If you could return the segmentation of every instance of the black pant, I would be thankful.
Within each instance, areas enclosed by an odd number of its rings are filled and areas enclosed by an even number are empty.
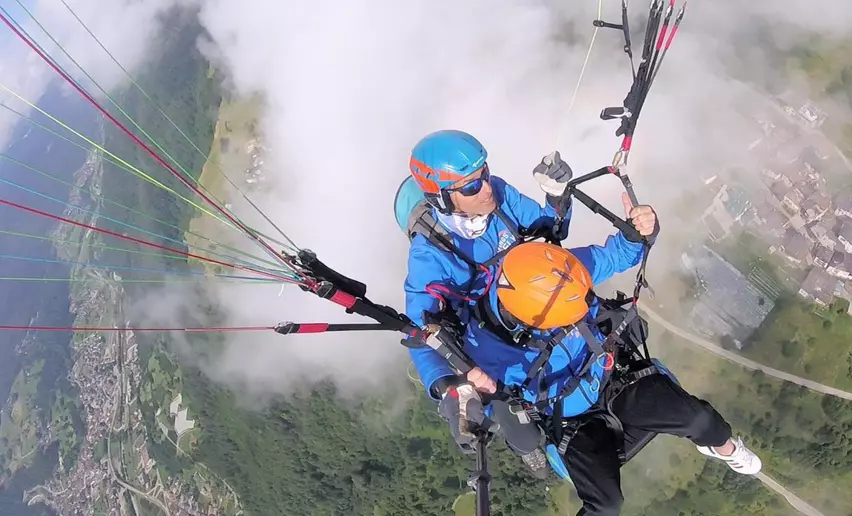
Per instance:
[[[687,438],[701,446],[721,446],[732,436],[731,427],[709,403],[690,395],[667,377],[660,373],[645,377],[628,387],[612,402],[612,412],[621,422],[624,428],[624,448],[628,455],[631,445],[650,433],[664,433]],[[620,463],[615,433],[602,418],[592,417],[581,425],[570,442],[565,458],[566,466],[583,505],[576,516],[612,516],[619,515],[623,501],[620,483]]]

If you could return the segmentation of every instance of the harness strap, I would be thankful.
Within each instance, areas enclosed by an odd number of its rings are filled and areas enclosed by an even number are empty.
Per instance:
[[[575,325],[596,358],[596,360],[607,353],[604,346],[605,340],[603,344],[592,331],[588,324],[582,321],[582,323]],[[591,367],[590,362],[584,367]]]
[[[624,446],[624,428],[620,419],[613,414],[611,408],[611,400],[607,405],[606,410],[599,413],[597,417],[601,417],[612,431],[614,435],[619,462],[623,464],[625,461],[626,456]]]
[[[662,372],[658,369],[656,365],[652,365],[639,370],[621,374],[619,376],[619,381],[623,384],[619,387],[622,389],[633,384],[641,379],[654,374],[662,374]]]
[[[416,219],[411,231],[412,234],[417,232],[413,229],[419,224],[425,231],[424,236],[434,245],[439,248],[445,250],[458,257],[473,269],[476,270],[479,266],[473,259],[469,257],[454,244],[450,238],[437,229],[439,227],[439,223],[430,210],[426,210]]]
[[[490,267],[497,264],[510,250],[523,241],[517,225],[506,215],[499,206],[494,212],[495,216],[500,219],[512,234],[514,238],[513,243],[503,250],[498,252],[491,258],[481,264],[486,267]]]
[[[624,298],[622,293],[618,291],[618,298],[606,300],[602,303],[602,310],[594,320],[595,324],[599,325],[607,320],[615,320],[614,314],[624,313],[623,318],[617,327],[611,327],[607,339],[613,338],[609,345],[614,346],[620,343],[641,356],[636,342],[641,342],[644,354],[644,359],[651,360],[647,345],[648,328],[646,322],[639,316],[637,307],[631,300]],[[629,303],[631,306],[624,311],[623,306]],[[638,319],[638,325],[633,323]]]
[[[627,458],[624,442],[624,428],[621,420],[612,413],[612,404],[625,388],[643,378],[655,374],[663,374],[654,364],[636,371],[617,374],[606,395],[604,406],[599,411],[585,416],[581,415],[561,421],[561,437],[558,442],[557,448],[560,455],[564,456],[571,441],[581,426],[589,418],[599,417],[606,423],[607,427],[613,431],[619,460],[622,464],[626,462]]]
[[[560,456],[564,456],[571,441],[579,429],[582,425],[582,422],[577,418],[573,418],[569,420],[562,420],[562,436],[558,444],[557,449]]]
[[[423,209],[416,217],[407,230],[410,238],[419,232],[416,229],[418,225],[424,230],[422,234],[436,247],[456,256],[468,265],[471,274],[470,279],[464,288],[464,292],[470,292],[479,274],[483,270],[487,271],[501,260],[510,249],[522,242],[519,230],[514,222],[504,213],[502,209],[498,206],[493,213],[502,221],[515,238],[514,242],[506,249],[497,253],[490,259],[480,264],[461,250],[452,240],[449,233],[441,227],[439,222],[433,215],[431,209]]]
[[[530,410],[544,411],[549,405],[556,403],[569,396],[579,387],[582,380],[587,377],[593,365],[607,355],[600,341],[585,322],[582,322],[572,327],[577,329],[586,341],[592,352],[588,356],[581,369],[567,381],[560,393],[553,397],[543,399],[539,398]],[[615,358],[611,358],[610,367],[604,366],[605,372],[600,382],[599,390],[606,385],[609,376],[608,372],[612,370],[612,366]]]
[[[554,348],[570,333],[570,330],[563,328],[547,340],[534,338],[530,339],[526,345],[529,347],[537,347],[530,344],[536,343],[539,344],[540,353],[532,365],[524,381],[522,382],[521,389],[526,389],[529,385],[541,372],[550,358]]]
[[[506,328],[492,311],[487,307],[488,299],[485,297],[478,299],[471,309],[471,316],[473,320],[479,321],[479,327],[487,329],[505,343],[513,343],[519,346],[525,346],[534,341],[529,333],[525,331],[521,331],[513,333]]]

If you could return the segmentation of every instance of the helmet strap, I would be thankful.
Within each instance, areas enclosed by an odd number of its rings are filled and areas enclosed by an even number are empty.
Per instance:
[[[426,194],[426,199],[429,204],[437,209],[442,213],[448,215],[454,213],[455,207],[451,199],[450,192],[442,190],[436,194]]]
[[[504,329],[512,336],[512,340],[517,344],[522,344],[526,342],[530,336],[530,332],[527,326],[505,309],[498,299],[497,303],[498,307],[498,313],[496,318]],[[491,311],[490,305],[485,309]]]

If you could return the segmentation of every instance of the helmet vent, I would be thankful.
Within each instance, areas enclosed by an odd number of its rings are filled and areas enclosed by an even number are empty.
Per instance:
[[[535,283],[543,280],[546,279],[546,276],[542,274],[540,274],[534,277],[529,280],[529,283]]]

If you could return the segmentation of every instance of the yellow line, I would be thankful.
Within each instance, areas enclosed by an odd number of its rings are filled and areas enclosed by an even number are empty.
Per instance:
[[[599,27],[596,26],[593,32],[584,61],[576,84],[567,108],[564,119],[566,122],[571,112],[577,97],[592,53]],[[564,132],[565,123],[561,124],[557,135],[556,146],[558,148]],[[599,21],[602,17],[602,10],[603,0],[598,0],[598,7],[597,18]]]
[[[139,177],[172,194],[186,202],[204,213],[210,215],[224,224],[232,228],[237,229],[233,224],[202,206],[180,194],[106,149],[102,146],[70,127],[60,120],[48,113],[5,85],[0,82],[0,89],[4,90],[62,127],[120,163],[125,168]]]

